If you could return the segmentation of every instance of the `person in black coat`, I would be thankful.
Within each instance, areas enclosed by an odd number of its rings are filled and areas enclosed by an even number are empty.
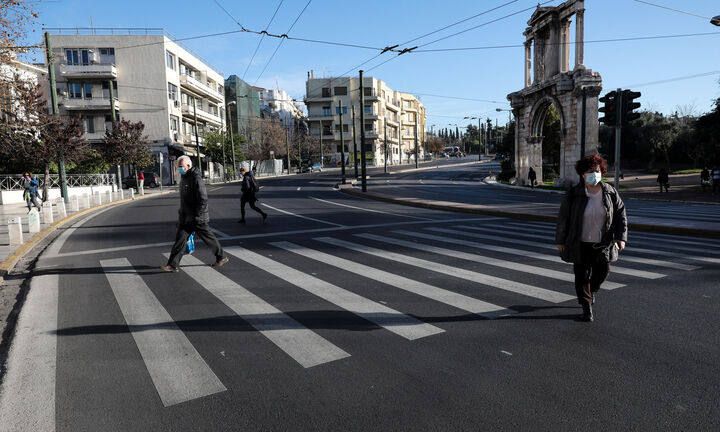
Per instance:
[[[664,168],[660,168],[658,176],[656,182],[658,182],[660,186],[660,190],[661,194],[664,186],[665,192],[668,193],[669,183],[669,177],[667,172]]]
[[[216,262],[211,265],[217,267],[224,265],[228,261],[219,242],[209,227],[209,217],[206,188],[201,176],[200,170],[192,165],[191,159],[187,156],[181,156],[177,161],[181,177],[180,188],[180,208],[175,241],[167,265],[161,266],[162,270],[169,272],[177,272],[180,261],[188,239],[193,232],[209,246],[216,258]]]
[[[534,188],[537,179],[537,175],[533,168],[531,166],[529,169],[528,175],[528,179],[532,189],[533,188]]]
[[[266,223],[268,215],[255,205],[257,199],[256,194],[259,189],[257,182],[254,177],[253,171],[248,171],[244,166],[240,170],[241,175],[243,175],[243,179],[241,185],[241,219],[237,222],[245,224],[245,207],[246,203],[249,204],[250,208],[259,213],[263,219],[263,223]]]
[[[560,208],[557,223],[555,240],[562,259],[573,264],[575,279],[575,287],[578,300],[583,309],[582,321],[594,321],[592,305],[595,301],[596,294],[610,272],[610,263],[616,261],[620,252],[625,248],[627,237],[627,219],[625,207],[616,189],[600,180],[607,170],[607,161],[596,155],[590,155],[576,162],[576,172],[583,178],[577,185],[568,190]]]

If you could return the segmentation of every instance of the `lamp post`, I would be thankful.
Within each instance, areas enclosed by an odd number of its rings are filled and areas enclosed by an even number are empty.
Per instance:
[[[235,152],[234,149],[234,142],[232,126],[232,116],[229,115],[230,105],[237,105],[236,101],[232,101],[228,103],[227,102],[226,107],[229,118],[230,116],[230,121],[228,122],[229,126],[229,130],[231,143],[231,147],[233,166],[233,179],[237,179],[236,172]],[[224,153],[224,142],[223,144],[223,155]],[[222,161],[225,163],[225,160]]]

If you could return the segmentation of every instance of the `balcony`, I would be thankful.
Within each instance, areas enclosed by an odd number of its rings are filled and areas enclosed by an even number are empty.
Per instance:
[[[372,88],[371,91],[365,91],[363,96],[365,101],[377,101],[381,100],[381,99],[376,89]]]
[[[186,146],[196,146],[196,142],[195,135],[193,134],[187,134],[182,136],[182,143]],[[199,141],[201,145],[203,144],[204,140],[202,137],[199,137]]]
[[[336,117],[331,114],[333,113],[327,113],[327,115],[321,112],[312,112],[314,113],[310,113],[308,117],[308,121],[312,122],[315,121],[331,121]],[[346,122],[350,118],[348,114],[344,114],[343,117],[344,122]],[[338,117],[339,119],[339,114]]]
[[[197,108],[197,116],[199,120],[201,119],[218,125],[222,125],[222,120],[220,116]],[[182,111],[183,115],[194,119],[195,113],[192,106],[187,104],[182,104]]]
[[[86,99],[62,97],[59,99],[59,103],[65,110],[111,110],[110,98],[96,98]],[[120,109],[118,100],[116,98],[114,101],[116,111]]]
[[[96,142],[104,140],[106,135],[104,131],[102,132],[96,132],[98,131],[91,133],[85,133],[84,138],[88,141],[92,142]]]
[[[385,120],[389,126],[390,125],[399,126],[399,124],[397,120],[391,118],[386,116],[385,119]]]
[[[224,102],[224,94],[221,93],[207,84],[200,81],[186,74],[180,74],[180,79],[181,85],[192,90],[200,93],[207,96],[212,99],[218,102]]]
[[[117,78],[117,72],[115,64],[94,63],[75,65],[70,65],[65,63],[59,64],[59,70],[60,76],[67,78],[86,78],[109,79],[113,79]]]

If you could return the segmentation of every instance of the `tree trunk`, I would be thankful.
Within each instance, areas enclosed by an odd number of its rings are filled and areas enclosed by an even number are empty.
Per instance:
[[[49,163],[46,162],[44,165],[44,177],[43,194],[42,201],[44,202],[48,200],[49,198],[49,185],[50,181],[49,176],[50,176],[49,167]]]

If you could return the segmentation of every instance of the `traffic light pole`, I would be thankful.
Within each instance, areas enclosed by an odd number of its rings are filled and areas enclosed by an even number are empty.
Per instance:
[[[340,99],[339,104],[339,114],[340,126],[341,156],[341,178],[342,184],[346,184],[345,157],[344,144],[343,121],[343,111],[342,102]]]
[[[51,45],[49,32],[45,32],[46,55],[48,64],[48,76],[50,84],[50,92],[51,106],[53,114],[56,118],[60,115],[59,114],[54,66],[54,60]],[[58,163],[60,183],[61,194],[66,204],[69,202],[67,187],[67,181],[64,157],[62,148],[60,148],[57,155],[59,160]],[[47,194],[45,194],[44,199],[48,200]]]
[[[361,167],[361,176],[362,192],[367,192],[366,171],[366,154],[365,143],[366,135],[365,137],[364,108],[364,91],[363,72],[361,69],[359,72],[360,90],[360,121],[361,125],[360,129],[361,137],[360,147]]]
[[[617,95],[615,101],[615,112],[616,116],[615,131],[615,163],[614,186],[616,190],[619,190],[620,168],[620,152],[621,142],[622,120],[622,101],[623,95],[622,91],[619,87],[617,90]]]

